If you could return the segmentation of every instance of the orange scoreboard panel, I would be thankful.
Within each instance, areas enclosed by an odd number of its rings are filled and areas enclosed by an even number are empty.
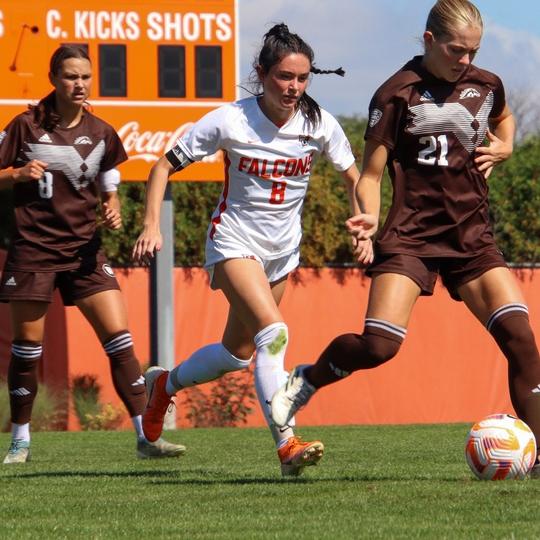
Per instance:
[[[28,104],[35,103],[52,90],[47,76],[50,56],[60,44],[76,44],[87,49],[93,65],[92,93],[89,101],[94,113],[113,125],[121,137],[130,159],[120,167],[124,180],[146,180],[151,166],[193,122],[212,109],[237,99],[238,59],[237,0],[154,0],[95,0],[83,3],[66,0],[3,0],[0,6],[0,130],[15,115],[25,110]],[[215,154],[202,163],[194,164],[177,178],[184,180],[223,180],[223,165],[221,155]]]

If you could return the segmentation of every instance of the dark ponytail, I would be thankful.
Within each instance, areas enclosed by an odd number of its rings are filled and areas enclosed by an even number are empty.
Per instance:
[[[29,108],[33,113],[34,117],[34,122],[45,130],[51,132],[57,127],[61,120],[60,116],[55,110],[55,90],[39,101],[37,105],[30,105]],[[80,58],[90,61],[89,57],[85,49],[75,46],[69,46],[63,45],[56,49],[50,60],[49,73],[57,76],[61,69],[64,61],[71,58]]]
[[[252,83],[258,87],[259,91],[257,95],[261,95],[260,88],[260,82],[256,74],[259,67],[264,73],[268,73],[273,66],[278,63],[286,56],[294,53],[303,55],[307,57],[310,63],[310,71],[315,74],[328,74],[333,73],[344,77],[345,71],[341,68],[334,70],[320,70],[313,65],[314,61],[314,53],[312,48],[296,34],[290,32],[288,28],[284,23],[280,23],[273,26],[263,37],[263,44],[258,56],[253,65],[254,71],[251,79]],[[310,123],[314,126],[318,125],[321,119],[321,114],[319,104],[305,92],[299,100],[299,107]]]

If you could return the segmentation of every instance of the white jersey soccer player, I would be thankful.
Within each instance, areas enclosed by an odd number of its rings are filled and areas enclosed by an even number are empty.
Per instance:
[[[298,35],[292,34],[284,24],[277,24],[265,36],[258,62],[254,67],[258,87],[254,96],[226,105],[204,116],[152,168],[148,182],[144,226],[133,251],[135,260],[148,260],[160,246],[159,215],[163,193],[170,174],[219,151],[223,151],[225,170],[223,190],[209,225],[206,243],[206,264],[212,288],[220,289],[228,300],[230,308],[221,342],[202,347],[168,373],[152,367],[146,377],[149,398],[143,418],[143,429],[150,441],[161,435],[164,416],[172,396],[181,389],[213,380],[229,372],[247,369],[256,353],[254,376],[258,399],[274,440],[284,476],[298,475],[304,467],[316,464],[322,457],[324,446],[320,441],[303,441],[294,434],[291,424],[279,428],[270,417],[270,399],[285,380],[284,360],[288,342],[288,328],[278,307],[284,294],[289,273],[298,266],[302,211],[314,159],[323,154],[341,174],[346,184],[352,211],[357,214],[353,193],[359,173],[347,138],[336,120],[305,93],[311,73],[332,73],[343,74],[343,70],[322,71],[313,66],[313,51]]]
[[[347,170],[355,161],[348,141],[339,123],[325,110],[321,109],[321,122],[314,128],[299,109],[284,126],[278,127],[264,115],[254,96],[224,106],[209,113],[196,123],[191,130],[177,141],[172,151],[178,162],[171,165],[180,168],[222,150],[224,154],[225,178],[223,190],[208,230],[206,250],[207,254],[206,266],[211,267],[217,262],[226,258],[255,256],[263,261],[277,259],[297,252],[301,237],[301,215],[314,158],[323,153],[339,172]]]

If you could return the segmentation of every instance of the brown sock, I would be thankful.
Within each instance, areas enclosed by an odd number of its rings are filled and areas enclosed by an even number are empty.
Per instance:
[[[406,334],[405,329],[381,320],[373,319],[367,319],[363,335],[349,333],[342,335],[334,339],[321,355],[316,364],[308,368],[304,372],[306,379],[317,388],[331,384],[347,376],[353,372],[362,369],[371,369],[391,359],[397,353]]]
[[[42,355],[42,346],[41,342],[37,342],[18,340],[12,342],[12,350],[11,359],[8,370],[8,387],[10,399],[11,417],[11,422],[19,424],[25,424],[30,421],[33,403],[37,394],[38,384],[38,365]]]
[[[526,307],[521,304],[512,304],[498,309],[488,322],[488,328],[508,361],[508,375],[511,400],[517,415],[528,424],[538,441],[540,440],[540,356],[530,324]]]
[[[123,402],[131,417],[140,415],[144,410],[146,402],[146,393],[144,380],[139,363],[135,357],[131,335],[128,330],[123,330],[109,337],[103,346],[109,358],[113,384],[117,393]]]

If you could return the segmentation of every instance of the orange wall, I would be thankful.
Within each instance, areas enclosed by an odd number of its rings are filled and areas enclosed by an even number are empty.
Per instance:
[[[298,415],[298,424],[399,423],[419,423],[473,421],[489,413],[512,410],[506,386],[506,361],[495,345],[491,337],[468,312],[462,303],[453,302],[439,285],[433,297],[420,299],[415,309],[406,340],[398,356],[387,364],[375,370],[357,373],[340,383],[319,392],[307,408]],[[325,269],[319,272],[303,268],[289,286],[282,303],[282,311],[291,332],[286,364],[289,368],[299,363],[313,362],[332,338],[344,332],[361,331],[369,284],[359,271]],[[227,305],[221,293],[210,290],[204,269],[175,269],[176,305],[176,357],[179,362],[197,348],[220,339],[227,312]],[[97,373],[103,386],[103,400],[118,403],[110,379],[107,360],[97,340],[76,308],[67,308],[65,312],[65,326],[67,330],[67,354],[70,376],[83,373]],[[143,363],[148,361],[149,337],[147,283],[147,272],[143,268],[117,272],[128,306],[131,328],[139,358]],[[531,310],[531,320],[537,336],[540,332],[540,317],[537,311],[540,295],[540,271],[521,271],[519,281]],[[263,425],[262,414],[258,411],[251,416],[248,425]],[[179,410],[179,425],[185,425],[182,414]],[[76,426],[72,418],[70,427]]]

